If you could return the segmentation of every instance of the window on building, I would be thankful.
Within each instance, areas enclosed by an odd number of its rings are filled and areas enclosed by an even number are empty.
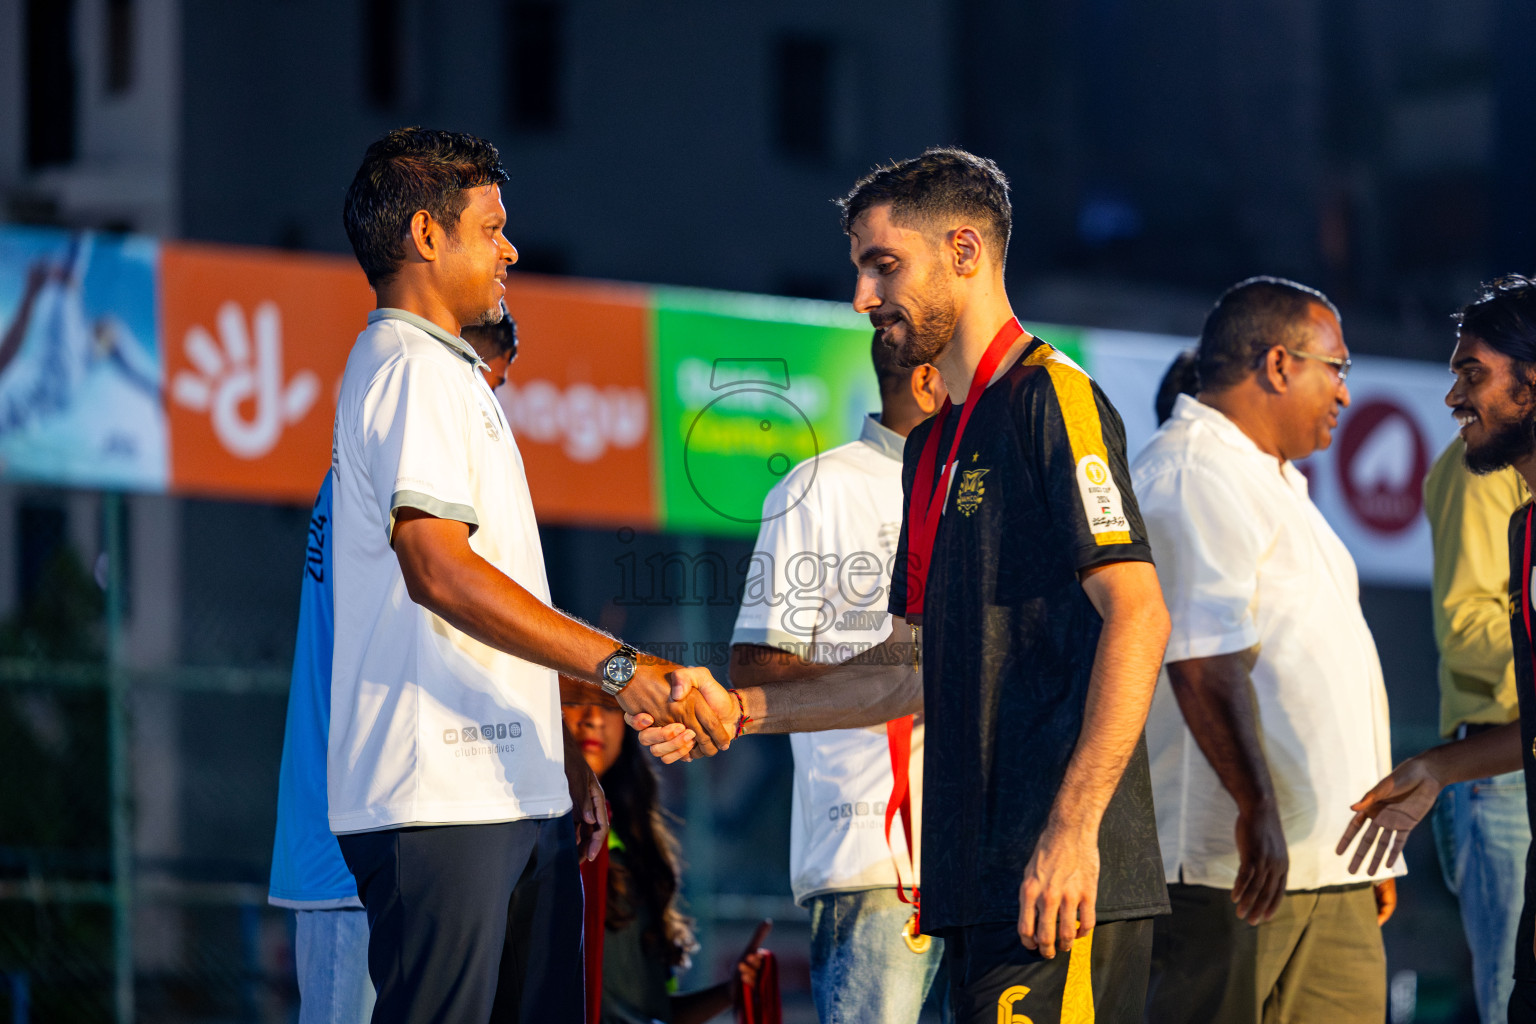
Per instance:
[[[120,587],[119,607],[125,619],[132,616],[132,506],[131,499],[124,496],[115,501],[102,501],[99,507],[100,553],[94,574],[98,584],[104,588],[112,581],[113,568],[108,562],[108,552],[111,545],[109,531],[116,530],[119,543],[116,585]]]
[[[114,95],[125,93],[132,87],[134,71],[134,37],[135,31],[134,0],[106,0],[106,38],[105,42],[106,66],[106,88],[108,93]]]
[[[38,596],[51,564],[66,544],[67,517],[63,508],[55,504],[27,501],[17,509],[17,593],[19,606],[26,607]]]
[[[773,61],[776,143],[781,152],[789,156],[805,159],[824,159],[830,154],[832,135],[833,48],[826,40],[787,34],[776,41]]]
[[[399,102],[401,73],[404,57],[402,42],[402,0],[366,0],[364,11],[364,49],[365,91],[369,102],[379,108],[392,108]]]
[[[71,162],[76,156],[76,79],[74,32],[74,0],[27,0],[25,13],[26,71],[27,161],[33,168]]]
[[[563,11],[555,0],[511,0],[509,33],[511,41],[510,76],[512,124],[519,129],[548,132],[559,129],[561,117],[561,82],[563,66]]]

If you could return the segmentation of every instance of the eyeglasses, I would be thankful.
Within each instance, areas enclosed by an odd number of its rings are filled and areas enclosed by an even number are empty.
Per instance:
[[[1352,366],[1352,360],[1348,358],[1339,358],[1286,348],[1285,351],[1294,357],[1313,360],[1325,363],[1335,368],[1340,383],[1344,383],[1347,379]]]

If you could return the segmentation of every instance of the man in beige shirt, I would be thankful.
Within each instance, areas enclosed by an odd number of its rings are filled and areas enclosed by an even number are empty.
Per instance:
[[[1512,467],[1479,477],[1465,468],[1464,443],[1459,437],[1441,454],[1424,482],[1425,511],[1431,526],[1434,550],[1433,608],[1436,639],[1440,653],[1441,733],[1456,740],[1519,719],[1510,633],[1508,526],[1511,513],[1531,497],[1522,479]],[[1482,1024],[1504,1024],[1513,978],[1514,949],[1523,893],[1526,851],[1531,840],[1521,771],[1446,786],[1434,807],[1433,826],[1445,882],[1458,899],[1473,960],[1475,990]]]

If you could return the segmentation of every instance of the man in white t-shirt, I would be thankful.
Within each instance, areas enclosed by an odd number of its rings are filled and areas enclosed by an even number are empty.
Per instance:
[[[881,413],[866,418],[860,438],[796,466],[768,493],[743,601],[734,630],[732,680],[736,686],[770,685],[778,679],[802,679],[809,664],[838,664],[886,639],[892,630],[886,600],[903,515],[902,462],[905,436],[942,404],[946,390],[931,364],[906,370],[876,334],[872,354],[881,394]],[[910,853],[898,818],[886,840],[886,811],[894,780],[887,728],[877,727],[792,734],[795,780],[791,826],[791,881],[796,901],[812,909],[812,992],[822,1022],[916,1022],[942,956],[942,940],[925,938],[909,946],[902,934],[914,911],[907,901],[918,884],[917,849]],[[910,835],[919,836],[923,727],[913,724],[910,745]]]
[[[333,444],[335,631],[327,772],[329,817],[370,922],[369,971],[378,994],[373,1022],[581,1021],[583,1016],[582,906],[572,805],[581,807],[583,853],[595,855],[607,831],[602,793],[563,730],[556,671],[602,685],[626,709],[685,726],[709,753],[729,742],[720,720],[736,703],[707,673],[647,657],[552,608],[531,499],[516,443],[461,328],[500,319],[506,271],[517,255],[505,236],[499,155],[486,141],[459,133],[402,128],[372,144],[346,196],[344,222],[355,253],[379,302],[349,357],[338,400]]]
[[[1173,625],[1146,729],[1158,830],[1173,915],[1155,920],[1148,1024],[1245,1024],[1326,1021],[1377,1024],[1386,1014],[1385,959],[1380,929],[1396,900],[1392,869],[1361,881],[1335,849],[1354,800],[1391,766],[1387,695],[1374,641],[1361,611],[1355,562],[1309,497],[1307,480],[1292,463],[1327,446],[1349,394],[1345,380],[1350,364],[1336,308],[1318,292],[1279,278],[1254,278],[1228,289],[1207,318],[1198,349],[1199,394],[1179,396],[1172,414],[1133,464],[1133,480]]]

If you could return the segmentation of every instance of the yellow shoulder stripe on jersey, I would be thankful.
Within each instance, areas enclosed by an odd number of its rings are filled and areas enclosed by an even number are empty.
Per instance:
[[[1025,364],[1041,366],[1046,369],[1062,413],[1085,510],[1095,542],[1100,546],[1131,543],[1131,539],[1118,489],[1109,470],[1101,422],[1090,378],[1075,362],[1042,341],[1024,360]]]

